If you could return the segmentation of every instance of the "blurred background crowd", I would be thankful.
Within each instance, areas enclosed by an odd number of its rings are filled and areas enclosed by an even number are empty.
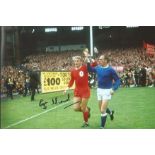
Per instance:
[[[3,66],[1,69],[1,94],[7,94],[7,93],[10,88],[10,86],[14,93],[22,94],[24,95],[25,90],[28,89],[29,77],[29,71],[35,68],[39,74],[42,71],[69,71],[72,67],[72,57],[76,55],[80,55],[83,56],[81,51],[66,51],[60,53],[56,52],[36,55],[30,55],[25,57],[22,64],[19,65],[15,67],[16,66]],[[136,87],[143,86],[152,87],[154,86],[155,78],[155,57],[147,56],[143,48],[128,48],[126,49],[116,49],[114,50],[110,49],[102,50],[100,51],[98,56],[104,54],[108,55],[110,59],[110,65],[114,67],[119,75],[121,79],[121,87]],[[97,57],[96,60],[97,62]]]

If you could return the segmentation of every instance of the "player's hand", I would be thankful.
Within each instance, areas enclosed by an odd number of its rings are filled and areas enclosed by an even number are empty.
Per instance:
[[[66,88],[63,92],[63,94],[66,94],[68,89],[70,88]]]
[[[88,49],[86,48],[83,52],[84,56],[86,57],[90,56]]]
[[[113,95],[114,94],[114,90],[112,89],[111,88],[110,94]]]
[[[87,57],[86,56],[85,61],[86,63],[90,63],[91,62],[89,58]]]
[[[65,90],[64,89],[63,94],[66,94],[67,91]]]

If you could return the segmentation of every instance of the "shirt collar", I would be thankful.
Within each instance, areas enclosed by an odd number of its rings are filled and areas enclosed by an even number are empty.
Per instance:
[[[108,68],[109,67],[108,63],[106,66],[102,66],[102,68]]]

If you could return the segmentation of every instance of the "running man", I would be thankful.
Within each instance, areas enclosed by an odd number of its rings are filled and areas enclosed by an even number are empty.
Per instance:
[[[99,109],[101,113],[101,128],[104,128],[105,126],[107,115],[107,113],[111,113],[111,116],[112,116],[111,119],[113,119],[113,111],[111,112],[110,111],[108,108],[108,103],[111,98],[111,97],[114,93],[115,90],[117,90],[120,84],[120,80],[117,74],[114,69],[110,67],[108,63],[109,63],[109,58],[107,56],[103,55],[102,54],[99,58],[99,64],[95,67],[91,67],[89,61],[89,57],[87,60],[88,64],[87,62],[88,71],[91,72],[95,72],[97,75],[98,88],[97,89],[97,97],[99,104]]]
[[[81,56],[75,56],[74,58],[73,56],[74,67],[71,71],[71,81],[70,79],[67,89],[63,92],[67,93],[66,92],[74,83],[75,82],[74,96],[73,100],[75,104],[74,103],[73,108],[75,111],[79,111],[83,113],[83,118],[84,122],[82,126],[83,127],[89,127],[88,120],[90,116],[90,109],[87,105],[90,95],[90,90],[88,82],[88,75],[87,66],[82,64],[83,63],[82,60]]]

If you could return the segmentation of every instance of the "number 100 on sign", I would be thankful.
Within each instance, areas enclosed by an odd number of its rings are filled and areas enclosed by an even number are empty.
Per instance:
[[[41,72],[41,85],[42,93],[51,92],[64,90],[67,86],[70,79],[70,72]],[[73,87],[74,89],[74,86]]]

